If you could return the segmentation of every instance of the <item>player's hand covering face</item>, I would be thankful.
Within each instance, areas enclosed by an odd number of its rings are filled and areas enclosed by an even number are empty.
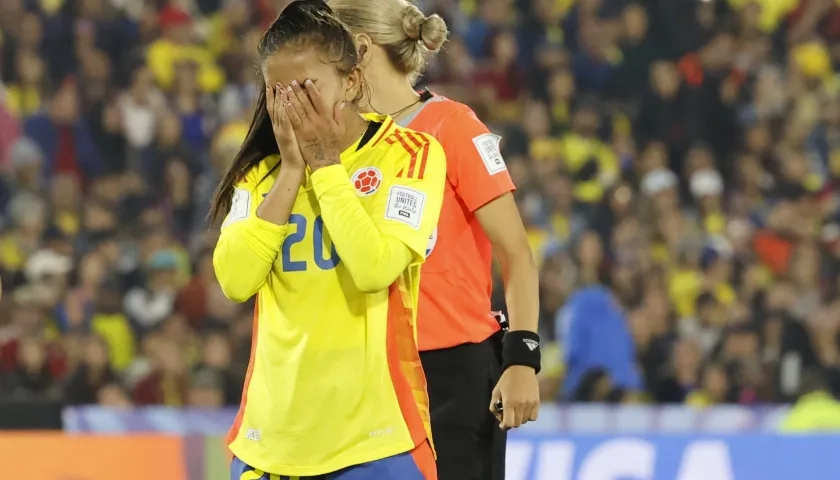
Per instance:
[[[314,169],[339,162],[340,147],[339,142],[344,133],[344,115],[349,113],[349,109],[343,109],[344,104],[350,99],[354,98],[360,87],[360,75],[356,72],[343,74],[336,70],[336,64],[324,61],[319,54],[312,50],[284,49],[267,58],[263,65],[263,72],[267,85],[280,85],[285,86],[283,108],[291,124],[303,157],[307,164]]]
[[[327,105],[315,84],[311,79],[306,79],[302,85],[293,79],[291,86],[286,89],[290,100],[287,106],[287,113],[299,141],[303,157],[307,164],[314,170],[320,167],[339,163],[340,148],[339,139],[343,137],[344,129],[341,112],[345,102],[337,103],[331,107]]]
[[[279,83],[275,85],[266,87],[266,106],[271,122],[273,131],[284,166],[298,168],[303,168],[305,164],[303,160],[295,133],[290,120],[286,111],[286,105],[288,102],[288,94],[286,89],[283,85]]]

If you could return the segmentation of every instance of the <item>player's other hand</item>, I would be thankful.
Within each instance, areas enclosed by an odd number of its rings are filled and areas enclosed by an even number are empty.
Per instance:
[[[530,421],[535,421],[538,416],[540,403],[539,386],[534,368],[525,366],[515,365],[509,367],[505,370],[493,391],[489,409],[500,422],[499,427],[504,430],[518,427]],[[496,406],[500,401],[502,406],[501,412]]]
[[[304,161],[314,170],[322,167],[340,163],[339,140],[342,136],[344,129],[341,119],[342,103],[331,106],[327,105],[313,81],[306,79],[303,84],[293,81],[286,91],[289,101],[286,108],[300,146]]]
[[[292,125],[287,113],[286,105],[288,98],[287,92],[283,85],[278,84],[273,87],[269,86],[266,87],[266,106],[269,117],[271,121],[273,132],[280,152],[283,165],[287,167],[298,168],[302,171],[305,167],[305,163],[302,157],[296,136]]]

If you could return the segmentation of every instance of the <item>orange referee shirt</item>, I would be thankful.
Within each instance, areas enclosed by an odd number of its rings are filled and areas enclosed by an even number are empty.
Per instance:
[[[490,315],[490,299],[492,292],[492,247],[475,215],[475,211],[500,196],[515,189],[501,154],[499,146],[501,137],[490,132],[469,107],[441,96],[432,96],[416,113],[398,122],[416,131],[430,133],[444,148],[447,164],[443,206],[437,228],[430,238],[426,262],[422,267],[417,325],[418,344],[421,351],[441,349],[467,343],[480,343],[500,329],[495,318]]]

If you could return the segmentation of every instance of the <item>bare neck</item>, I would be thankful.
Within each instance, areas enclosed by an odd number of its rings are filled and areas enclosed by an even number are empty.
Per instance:
[[[366,107],[370,111],[394,116],[396,120],[409,115],[420,107],[419,96],[407,78],[397,72],[370,69],[366,74],[370,87],[370,101]]]

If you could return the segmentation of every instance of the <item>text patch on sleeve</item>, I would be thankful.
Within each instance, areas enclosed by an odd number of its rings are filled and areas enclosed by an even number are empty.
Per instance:
[[[409,225],[416,229],[419,229],[423,211],[425,199],[425,194],[417,190],[402,186],[395,185],[390,188],[388,201],[385,216],[386,219],[399,221]]]
[[[500,150],[500,146],[501,136],[490,133],[486,133],[475,137],[472,140],[485,166],[490,174],[494,175],[506,170],[506,166]]]
[[[231,208],[226,218],[223,223],[223,226],[231,225],[230,224],[247,218],[250,211],[251,196],[249,191],[239,188],[235,188],[231,203]]]

